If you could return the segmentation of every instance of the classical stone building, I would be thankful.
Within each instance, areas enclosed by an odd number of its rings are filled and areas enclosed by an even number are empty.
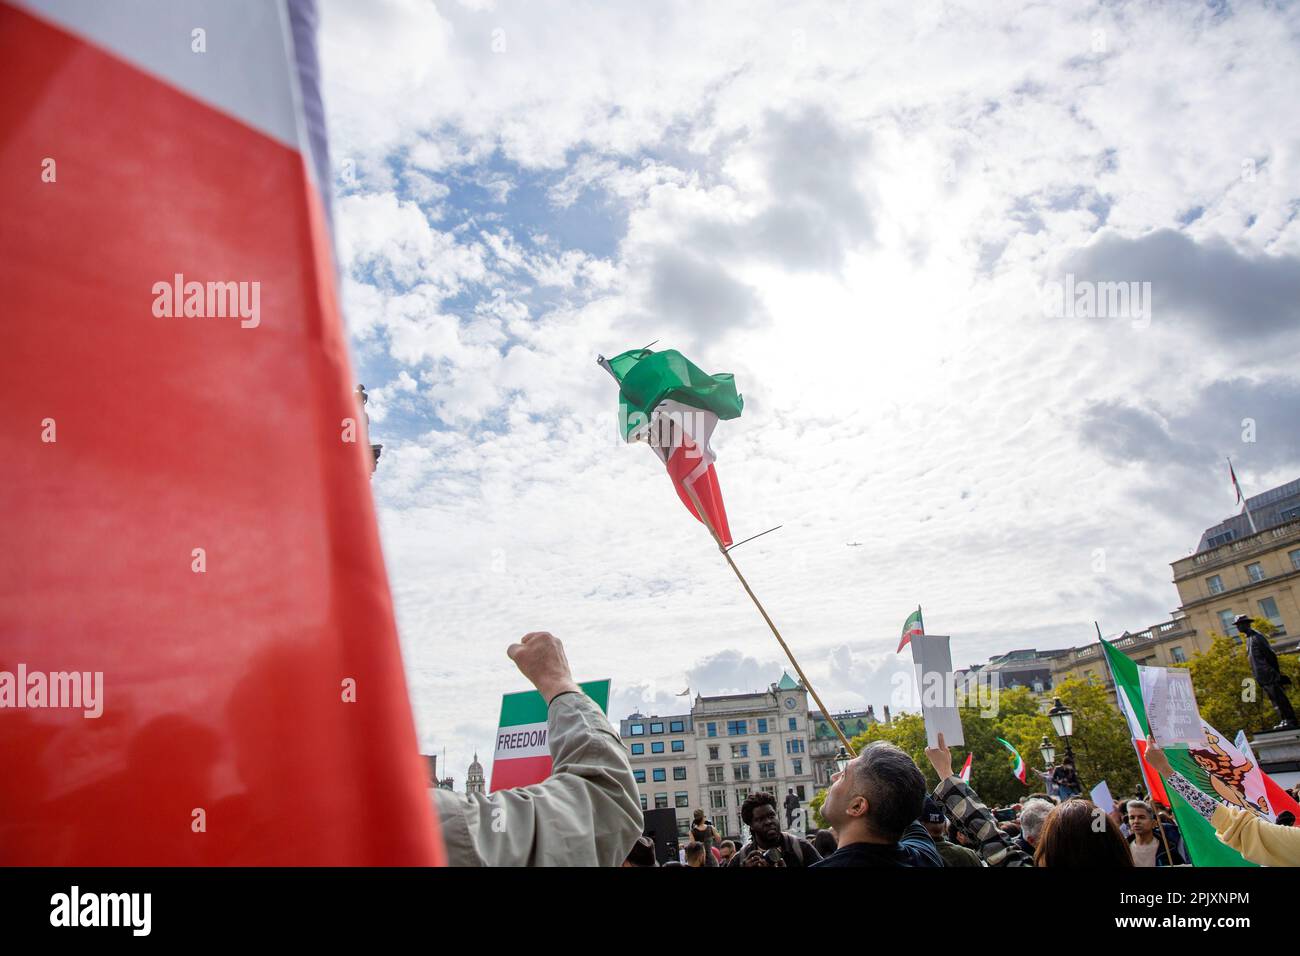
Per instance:
[[[472,762],[468,767],[466,779],[466,794],[486,794],[486,782],[483,768],[477,757],[476,751]]]
[[[742,835],[741,804],[750,793],[762,789],[774,794],[780,807],[788,790],[794,790],[805,810],[816,790],[810,745],[812,737],[807,688],[785,673],[764,692],[706,697],[697,695],[689,712],[667,716],[634,714],[620,722],[620,735],[627,746],[644,809],[674,807],[680,836],[687,833],[694,808],[702,808],[723,836],[738,838]]]
[[[1195,634],[1194,650],[1207,650],[1214,634],[1238,636],[1232,622],[1240,613],[1267,620],[1274,626],[1273,641],[1277,650],[1293,649],[1300,640],[1300,550],[1300,478],[1245,500],[1250,515],[1238,514],[1204,530],[1194,553],[1173,563],[1174,581],[1182,603],[1181,611]]]

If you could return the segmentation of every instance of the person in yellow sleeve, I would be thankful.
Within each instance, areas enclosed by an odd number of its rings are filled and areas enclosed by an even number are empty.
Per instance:
[[[1146,760],[1191,807],[1212,823],[1220,840],[1240,853],[1245,860],[1264,866],[1300,866],[1300,829],[1272,823],[1250,811],[1230,807],[1213,799],[1172,768],[1167,758],[1149,737],[1145,756]]]

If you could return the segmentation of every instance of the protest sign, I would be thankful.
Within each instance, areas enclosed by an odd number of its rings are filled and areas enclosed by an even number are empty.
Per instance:
[[[917,635],[910,640],[927,737],[927,746],[936,747],[938,734],[942,731],[947,747],[964,746],[964,738],[956,700],[955,681],[952,670],[949,637],[937,635]]]
[[[1141,691],[1151,732],[1158,747],[1185,746],[1206,749],[1208,745],[1194,694],[1190,671],[1181,668],[1139,667]]]
[[[490,792],[541,783],[551,775],[552,761],[549,745],[547,717],[548,704],[537,690],[504,694],[493,761]],[[581,683],[579,687],[607,713],[611,680],[605,679]]]

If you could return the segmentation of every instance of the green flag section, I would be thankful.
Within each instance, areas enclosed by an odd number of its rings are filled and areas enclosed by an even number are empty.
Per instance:
[[[896,651],[898,654],[915,636],[924,636],[924,628],[920,605],[917,610],[909,615],[903,626],[900,642]]]
[[[600,362],[614,376],[620,387],[620,421],[626,441],[636,440],[634,434],[639,429],[648,426],[661,403],[671,400],[693,408],[709,411],[722,421],[740,417],[744,401],[737,393],[733,376],[729,373],[707,374],[675,350],[654,351],[639,348]]]
[[[1142,757],[1150,728],[1141,689],[1141,667],[1103,639],[1101,643],[1114,680],[1121,709],[1129,721],[1139,761],[1153,796],[1158,800],[1163,790],[1165,803],[1171,807],[1193,864],[1197,866],[1241,867],[1254,865],[1242,858],[1240,854],[1220,841],[1212,825],[1171,788],[1156,788],[1150,785],[1151,776],[1159,783],[1159,778]],[[1220,802],[1226,802],[1222,793],[1213,784],[1210,773],[1204,772],[1185,746],[1171,746],[1164,750],[1172,767],[1181,772],[1195,785]],[[1226,787],[1229,781],[1225,777],[1220,783]]]
[[[1002,738],[998,737],[997,741],[1010,752],[1013,758],[1012,765],[1013,775],[1023,784],[1027,783],[1027,773],[1025,764],[1021,756],[1012,744]]]
[[[552,767],[548,736],[548,705],[539,691],[532,691],[504,694],[492,769],[490,792],[541,783],[551,775]],[[579,687],[607,713],[611,680],[606,679],[581,683]]]
[[[719,420],[738,418],[744,405],[730,373],[707,374],[674,350],[655,352],[647,348],[625,352],[611,359],[597,359],[619,384],[619,414],[621,430],[626,441],[645,441],[665,465],[678,496],[691,514],[706,525],[724,548],[733,543],[714,466],[715,456],[709,441]]]

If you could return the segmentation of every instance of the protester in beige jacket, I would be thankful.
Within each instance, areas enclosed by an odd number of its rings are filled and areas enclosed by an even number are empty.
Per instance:
[[[531,632],[507,649],[508,655],[548,702],[548,741],[553,763],[552,777],[539,784],[482,795],[433,790],[450,866],[621,866],[645,825],[633,773],[621,740],[600,709],[574,682],[561,642],[547,632]]]

